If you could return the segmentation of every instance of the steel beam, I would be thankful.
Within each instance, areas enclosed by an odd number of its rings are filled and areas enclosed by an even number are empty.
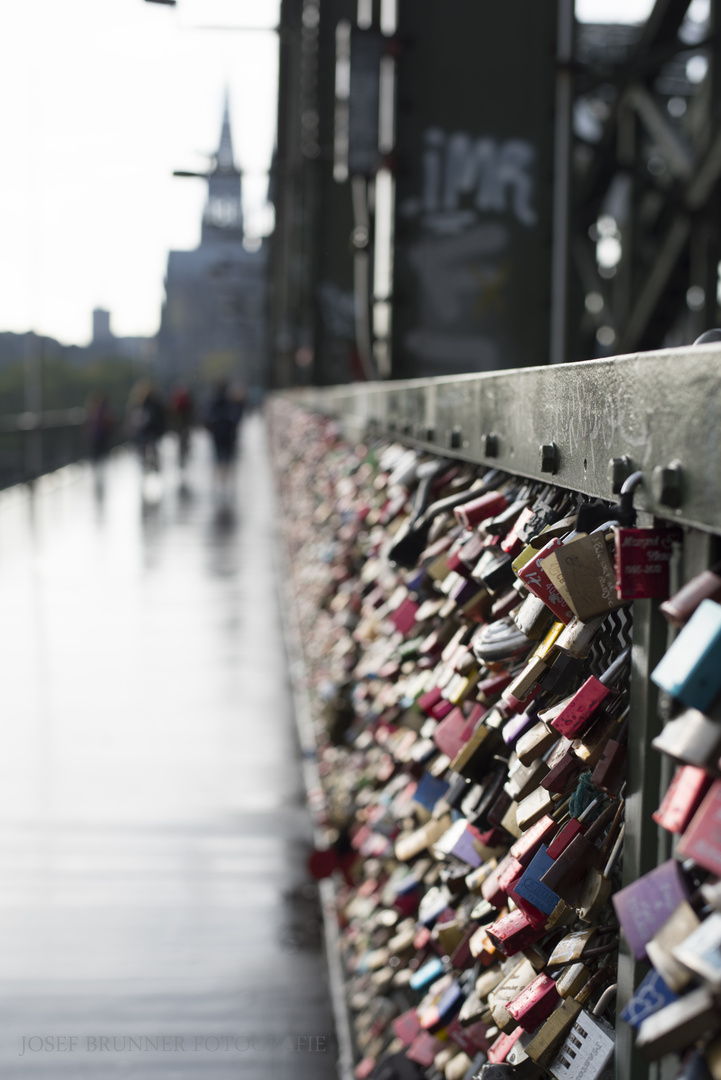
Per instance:
[[[721,350],[716,344],[556,366],[425,380],[411,380],[299,391],[299,400],[310,408],[337,417],[349,438],[356,440],[375,434],[391,433],[426,450],[473,461],[605,499],[613,498],[608,462],[627,455],[645,477],[635,499],[639,509],[706,530],[721,530]],[[541,469],[541,448],[555,444],[553,473]]]

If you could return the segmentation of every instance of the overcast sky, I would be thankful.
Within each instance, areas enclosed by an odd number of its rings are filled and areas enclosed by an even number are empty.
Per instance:
[[[263,208],[266,178],[274,141],[277,71],[277,39],[274,33],[226,32],[192,28],[211,25],[277,26],[279,0],[179,0],[177,8],[135,0],[9,0],[0,7],[0,102],[0,142],[5,160],[0,176],[0,330],[36,330],[70,344],[89,341],[93,306],[110,308],[116,335],[154,334],[158,326],[167,250],[196,247],[205,192],[204,181],[172,178],[173,169],[203,170],[218,143],[224,87],[229,87],[236,161],[247,173],[244,184],[248,231],[268,228]],[[577,15],[587,21],[644,21],[653,0],[577,0]]]
[[[190,28],[197,24],[278,25],[278,0],[181,0],[177,8],[134,0],[22,0],[1,4],[0,141],[5,164],[0,174],[0,330],[36,329],[70,344],[89,340],[93,306],[109,307],[117,335],[153,334],[158,328],[167,250],[196,247],[206,186],[202,180],[172,178],[173,169],[204,170],[219,141],[224,87],[228,84],[236,159],[249,173],[244,183],[249,209],[260,206],[274,141],[277,71],[277,36],[272,33],[224,33]]]

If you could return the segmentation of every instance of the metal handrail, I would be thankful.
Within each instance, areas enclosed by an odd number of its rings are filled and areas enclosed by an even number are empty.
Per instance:
[[[87,419],[87,411],[83,406],[63,409],[49,410],[38,412],[27,411],[22,413],[0,415],[0,432],[28,431],[41,429],[45,430],[66,427],[76,427],[85,423]]]
[[[309,408],[336,417],[346,436],[355,441],[386,432],[427,449],[554,484],[592,496],[611,499],[631,471],[642,470],[643,480],[635,498],[638,508],[701,529],[721,532],[721,460],[718,417],[721,412],[721,347],[717,343],[578,363],[437,378],[295,390],[293,397]]]

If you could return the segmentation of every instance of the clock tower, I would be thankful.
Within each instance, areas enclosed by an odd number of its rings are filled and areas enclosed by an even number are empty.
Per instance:
[[[226,237],[241,241],[243,234],[243,225],[241,195],[241,172],[235,167],[230,125],[228,96],[226,91],[219,149],[214,156],[214,164],[208,175],[208,197],[202,220],[202,242],[218,240]]]
[[[158,341],[158,376],[166,387],[179,380],[187,383],[196,378],[207,383],[223,378],[240,382],[248,388],[268,385],[268,284],[267,280],[268,246],[264,240],[247,248],[243,243],[244,229],[241,199],[241,173],[234,163],[228,100],[226,92],[219,146],[203,176],[207,184],[207,200],[203,211],[201,242],[193,251],[169,251],[165,284],[166,298],[163,306]]]

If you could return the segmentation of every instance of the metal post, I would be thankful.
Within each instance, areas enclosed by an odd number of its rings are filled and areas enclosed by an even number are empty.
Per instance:
[[[567,358],[567,286],[569,242],[570,183],[571,120],[572,102],[572,63],[574,15],[574,0],[558,0],[558,26],[554,150],[553,235],[551,278],[552,283],[550,337],[550,363],[563,363]]]

